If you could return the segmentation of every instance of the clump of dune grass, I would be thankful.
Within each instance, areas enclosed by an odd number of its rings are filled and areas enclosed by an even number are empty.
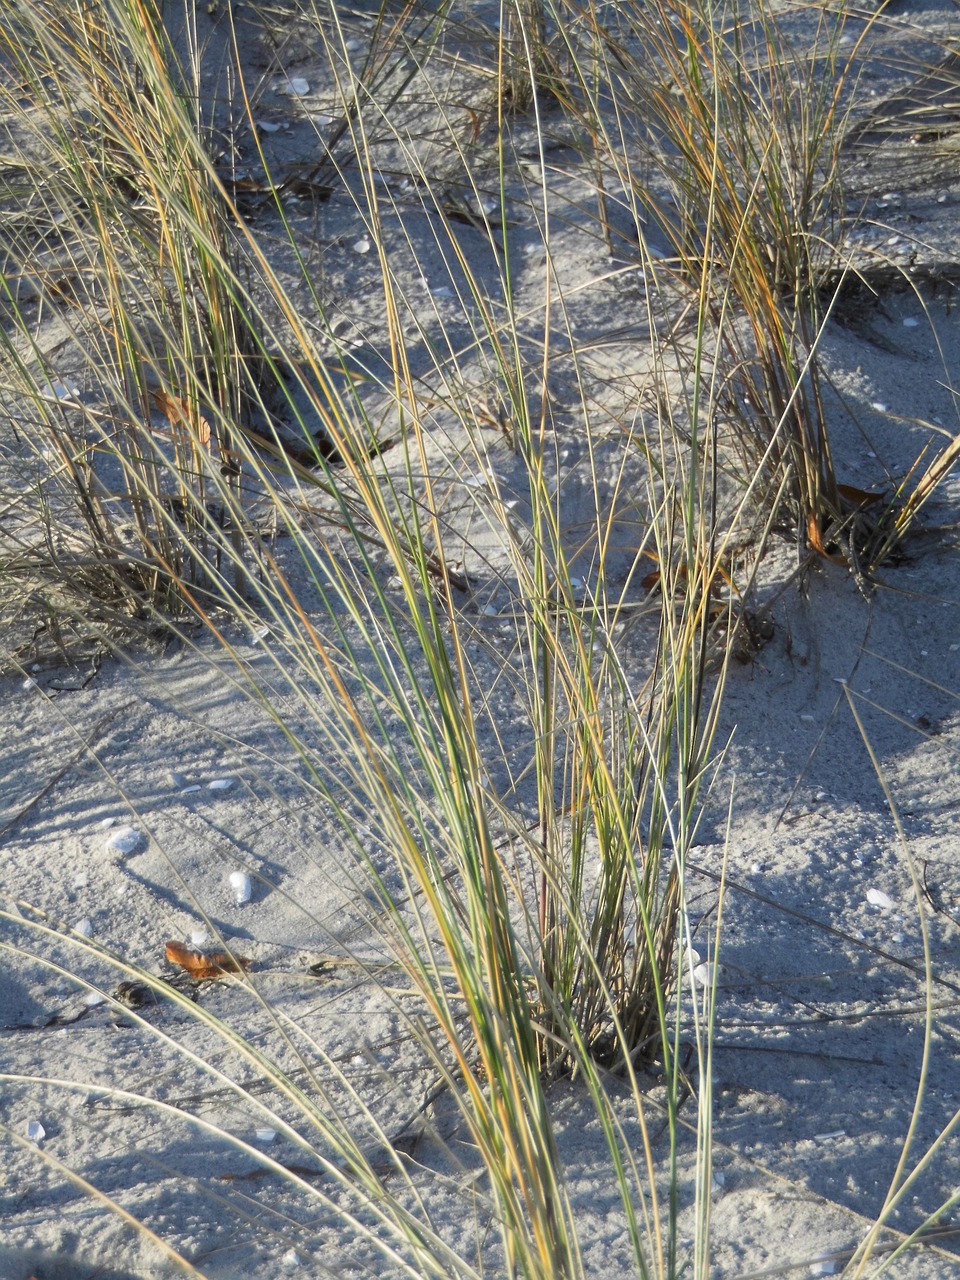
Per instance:
[[[484,1174],[484,1224],[496,1237],[504,1275],[575,1277],[585,1270],[551,1113],[549,1082],[578,1079],[603,1129],[637,1275],[708,1274],[709,1088],[700,1099],[698,1193],[702,1222],[689,1260],[678,1241],[677,1114],[683,1093],[678,949],[686,862],[709,788],[725,665],[746,581],[735,561],[736,536],[770,486],[790,489],[802,519],[833,512],[834,481],[815,380],[814,245],[833,211],[834,187],[819,183],[821,126],[839,101],[839,87],[789,133],[796,97],[773,58],[763,100],[777,103],[773,153],[762,147],[745,53],[727,47],[705,13],[676,10],[686,44],[653,46],[687,95],[653,94],[661,119],[639,155],[627,135],[650,103],[646,64],[589,13],[590,57],[567,46],[597,102],[612,93],[620,117],[588,117],[596,157],[617,175],[635,221],[656,215],[672,231],[684,323],[655,345],[648,376],[654,408],[622,422],[615,453],[595,431],[587,391],[576,408],[592,527],[571,533],[565,520],[551,383],[558,330],[579,371],[576,332],[551,266],[553,203],[547,167],[527,195],[545,253],[543,300],[536,316],[520,315],[507,212],[511,149],[504,91],[492,106],[493,161],[480,175],[431,73],[436,44],[414,45],[408,16],[376,27],[385,59],[358,81],[337,8],[307,13],[326,50],[341,109],[327,152],[328,178],[350,190],[379,265],[387,371],[373,391],[397,430],[389,453],[344,344],[307,321],[211,156],[197,44],[179,57],[151,0],[113,0],[98,6],[21,6],[0,47],[20,80],[5,98],[20,140],[13,171],[39,193],[28,209],[70,282],[64,293],[40,277],[41,304],[58,307],[83,360],[85,386],[64,392],[12,285],[6,368],[26,477],[41,495],[39,523],[15,500],[20,561],[5,551],[4,571],[75,612],[103,600],[116,615],[167,623],[185,610],[232,656],[225,616],[267,633],[275,672],[270,688],[236,662],[236,685],[280,727],[304,797],[336,813],[382,940],[416,1004],[408,1024],[422,1064],[448,1098]],[[214,1031],[277,1096],[268,1113],[338,1186],[336,1196],[277,1166],[407,1274],[473,1274],[482,1267],[452,1253],[374,1111],[330,1063],[266,1007],[276,1041],[310,1086],[234,1027],[177,998],[147,973],[72,937],[79,954],[146,984]],[[416,250],[382,154],[407,162],[436,253],[457,270],[460,329],[416,305],[402,283]],[[397,86],[388,73],[399,47],[419,66],[447,159],[486,239],[483,275],[457,238],[449,197],[403,121],[413,71]],[[660,1189],[639,1073],[654,1064],[664,1082],[669,1179]],[[720,518],[722,409],[732,395],[744,453],[741,487]],[[3,918],[36,939],[36,962],[66,973],[58,929],[22,909]],[[639,174],[651,153],[680,177],[676,206],[659,210]],[[305,250],[285,215],[283,181],[267,172],[263,185],[288,252],[307,278]],[[621,1078],[644,1140],[642,1158],[625,1147],[608,1072]],[[544,152],[538,49],[524,43],[523,57],[538,148]],[[256,138],[251,92],[237,58],[235,106]],[[357,827],[362,811],[390,868],[373,859]],[[709,1018],[695,1028],[702,1078],[708,1078]],[[678,353],[687,384],[681,396],[663,394]],[[786,185],[786,158],[805,166],[800,194]],[[4,250],[24,267],[28,236],[20,234]],[[496,389],[493,414],[481,407],[478,383]],[[764,185],[775,193],[773,218],[758,211]],[[221,1084],[250,1102],[249,1078]],[[492,168],[497,185],[492,213],[482,203]],[[415,345],[431,355],[427,373],[412,366]],[[514,470],[508,486],[500,470],[505,442]],[[620,533],[626,517],[636,534],[627,554]],[[235,979],[256,998],[256,976]]]

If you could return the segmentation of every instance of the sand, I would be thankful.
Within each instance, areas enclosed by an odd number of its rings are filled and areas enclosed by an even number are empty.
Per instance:
[[[110,1091],[141,1092],[238,1135],[342,1206],[351,1199],[280,1127],[174,1047],[179,1043],[235,1081],[254,1080],[254,1068],[183,1005],[150,1002],[128,1013],[106,1000],[124,975],[56,934],[68,925],[128,963],[166,977],[165,942],[230,949],[250,961],[250,982],[230,978],[181,993],[296,1067],[293,1048],[278,1043],[270,1009],[288,1018],[317,1059],[336,1063],[390,1134],[420,1134],[410,1156],[439,1232],[468,1259],[485,1225],[472,1155],[441,1100],[429,1113],[429,1132],[416,1127],[428,1076],[405,1023],[404,998],[378,988],[356,966],[315,966],[326,956],[384,959],[349,843],[330,805],[311,795],[273,720],[243,693],[238,672],[277,688],[278,705],[308,734],[301,703],[282,688],[283,656],[271,637],[226,620],[233,660],[197,628],[178,641],[136,647],[128,660],[90,655],[66,664],[42,637],[0,681],[0,887],[5,911],[0,999],[0,1117],[5,1125],[0,1185],[0,1279],[161,1276],[175,1270],[158,1241],[167,1241],[207,1277],[400,1273],[319,1201],[207,1129]],[[708,954],[725,869],[713,1070],[712,1276],[836,1274],[882,1208],[924,1083],[906,1167],[911,1168],[960,1110],[960,885],[956,756],[960,743],[960,561],[956,555],[960,469],[941,486],[899,563],[886,563],[866,593],[842,564],[798,562],[795,543],[775,535],[758,573],[756,608],[774,624],[763,644],[730,669],[718,739],[724,751],[698,836],[687,909],[695,947]],[[960,185],[933,143],[891,140],[888,130],[875,152],[850,158],[870,225],[856,235],[924,275],[857,300],[827,326],[821,355],[832,382],[830,427],[839,479],[860,489],[902,478],[924,446],[959,430],[954,386],[960,351],[954,277],[960,222]],[[611,257],[582,205],[572,205],[554,230],[553,263],[585,352],[581,372],[601,421],[615,424],[648,371],[630,254]],[[630,1274],[629,1243],[599,1126],[577,1084],[559,1083],[552,1094],[565,1175],[582,1234],[586,1274],[601,1277]],[[339,332],[364,337],[358,360],[379,349],[378,264],[347,187],[318,204],[306,194],[290,212],[298,231],[314,231],[315,272]],[[251,26],[249,50],[272,162],[300,164],[314,136],[303,116],[324,114],[330,92],[319,56],[293,33],[273,52]],[[927,52],[955,25],[952,8],[933,2],[890,10],[864,75],[878,102],[908,82],[910,69],[890,69],[892,51]],[[895,1242],[951,1199],[960,1183],[957,1139],[952,1134],[892,1212],[871,1275]],[[406,219],[419,255],[403,283],[456,342],[460,307],[426,215],[411,203]],[[454,525],[475,556],[477,628],[497,645],[496,548],[481,545],[466,501]],[[891,1277],[959,1275],[960,1219],[948,1209],[939,1236],[890,1265]],[[577,424],[557,417],[567,436],[563,493],[572,529],[590,519]],[[528,268],[519,291],[535,315],[542,278],[534,226],[514,231]],[[693,1135],[680,1137],[682,1246],[693,1233]],[[666,1175],[660,1081],[650,1073],[648,1102],[660,1178]],[[561,197],[578,189],[573,152],[558,150],[552,181]],[[46,914],[53,934],[16,926],[27,905]],[[927,1041],[922,919],[933,969]],[[156,1234],[135,1233],[102,1198],[112,1198]],[[436,465],[450,455],[452,437],[437,414]],[[506,445],[493,455],[505,487],[516,463]],[[555,397],[574,390],[572,369],[558,361]],[[250,876],[250,900],[238,905],[235,874]],[[376,835],[358,819],[359,838],[376,858]],[[357,1111],[343,1085],[330,1104]],[[258,211],[255,228],[272,235],[269,210]],[[695,1126],[696,1099],[688,1099],[680,1119]],[[628,1140],[640,1142],[624,1096]],[[914,167],[888,163],[898,145]],[[218,18],[200,17],[215,38]]]

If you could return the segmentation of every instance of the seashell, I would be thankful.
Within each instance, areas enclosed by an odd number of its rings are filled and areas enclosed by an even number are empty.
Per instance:
[[[289,1248],[280,1259],[280,1266],[287,1271],[291,1271],[299,1268],[301,1264],[301,1260],[295,1249]]]
[[[207,785],[207,789],[213,791],[225,791],[230,789],[234,786],[236,779],[229,777],[211,780]]]
[[[300,77],[293,77],[288,80],[281,90],[291,96],[301,97],[309,94],[310,90],[309,82],[305,79]]]
[[[79,920],[73,927],[73,931],[88,939],[92,934],[92,924],[89,918],[86,917]]]
[[[365,236],[357,240],[352,247],[354,252],[361,254],[366,254],[370,252],[371,248],[371,241]]]
[[[88,993],[83,999],[83,1004],[90,1008],[97,1007],[105,1003],[106,997],[100,992],[93,991]]]
[[[250,902],[252,895],[252,881],[248,873],[239,870],[231,873],[229,877],[229,882],[234,894],[236,905],[241,906]]]
[[[255,1132],[254,1136],[257,1141],[264,1144],[270,1144],[275,1140],[277,1135],[275,1130],[271,1128],[258,1128]]]
[[[107,840],[104,847],[107,852],[123,855],[131,853],[140,843],[141,839],[140,833],[130,826],[124,826],[117,829]]]
[[[27,1139],[38,1144],[45,1138],[46,1134],[44,1127],[39,1121],[33,1120],[27,1123],[25,1130]]]
[[[102,829],[110,829],[115,823],[117,818],[110,816],[112,817],[107,817],[101,820],[100,825]]]
[[[253,121],[257,129],[268,134],[273,134],[277,132],[281,129],[281,125],[276,122],[263,119],[258,119]]]
[[[713,986],[717,972],[716,965],[712,962],[702,962],[694,966],[693,972],[693,976],[696,983],[703,988],[709,988]]]
[[[202,948],[209,944],[211,940],[209,933],[203,927],[192,931],[189,936],[192,947]]]
[[[870,887],[867,891],[866,897],[868,902],[884,910],[888,910],[893,908],[894,904],[893,900],[885,893],[878,889]]]
[[[181,789],[179,793],[182,796],[199,792],[203,788],[198,784],[191,784]]]
[[[79,388],[74,384],[65,382],[58,380],[53,380],[49,385],[49,391],[53,398],[60,401],[71,400],[76,399],[79,393]]]

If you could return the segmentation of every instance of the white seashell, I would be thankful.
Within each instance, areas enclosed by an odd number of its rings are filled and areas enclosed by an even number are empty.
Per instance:
[[[229,877],[229,882],[234,894],[236,905],[241,906],[250,902],[252,895],[252,883],[251,878],[245,871],[233,871]]]
[[[255,120],[254,123],[259,130],[268,134],[273,134],[277,132],[281,129],[281,125],[277,122],[266,120]]]
[[[130,853],[140,844],[141,838],[140,833],[130,826],[123,826],[116,830],[107,840],[104,847],[107,852],[124,855]]]
[[[268,626],[263,626],[252,633],[252,640],[257,643],[261,643],[267,639],[270,635],[270,630]]]
[[[58,380],[54,380],[49,385],[50,392],[55,399],[62,401],[75,399],[79,393],[79,389],[76,385],[63,382]]]
[[[362,237],[355,242],[352,247],[354,251],[359,254],[366,254],[370,252],[371,248],[371,241],[366,237]]]
[[[880,413],[886,413],[888,407],[885,403],[881,402],[872,402],[871,407],[876,411]]]
[[[893,900],[884,892],[875,888],[869,888],[867,892],[866,896],[869,903],[885,910],[893,909],[894,904]]]
[[[192,946],[199,948],[205,947],[210,941],[210,936],[206,929],[201,928],[192,931],[189,936]]]
[[[696,983],[703,988],[709,988],[713,986],[716,974],[716,965],[712,962],[702,962],[694,967],[693,972],[693,976]]]
[[[299,77],[293,77],[286,82],[281,90],[292,96],[301,97],[307,95],[310,91],[309,83],[306,79]]]
[[[480,612],[482,616],[491,617],[495,617],[499,616],[499,610],[495,605],[487,603],[489,604],[484,605]]]
[[[181,789],[179,793],[181,796],[191,794],[198,792],[203,788],[198,784],[192,784]]]
[[[79,920],[73,927],[74,931],[84,937],[89,938],[92,934],[92,924],[89,918],[86,917]]]
[[[255,1131],[254,1137],[257,1141],[264,1144],[270,1144],[275,1140],[277,1135],[275,1130],[271,1128],[260,1128]]]
[[[100,825],[103,829],[108,829],[114,825],[116,821],[116,817],[108,817],[101,820]]]
[[[286,1251],[280,1260],[280,1264],[283,1269],[287,1271],[291,1271],[299,1268],[301,1264],[300,1258],[295,1249],[291,1248]]]
[[[207,789],[213,791],[224,791],[228,790],[234,786],[236,778],[224,778],[214,779],[207,784]]]
[[[27,1123],[25,1131],[27,1139],[38,1144],[45,1138],[46,1134],[45,1129],[39,1121],[33,1120]]]
[[[91,1008],[100,1006],[106,1002],[106,998],[101,992],[89,992],[83,999],[84,1005]]]
[[[815,1276],[829,1276],[839,1274],[842,1268],[841,1262],[839,1258],[826,1257],[821,1260],[817,1260],[810,1265],[810,1275]]]

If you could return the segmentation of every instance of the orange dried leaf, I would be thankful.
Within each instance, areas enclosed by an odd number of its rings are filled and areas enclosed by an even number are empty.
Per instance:
[[[232,956],[225,952],[202,952],[172,940],[166,943],[165,954],[167,961],[183,969],[193,978],[199,980],[213,979],[229,973],[245,972],[249,967],[250,961],[244,958]]]
[[[193,413],[185,402],[170,395],[161,388],[150,393],[153,403],[173,427],[188,428],[192,430],[199,444],[207,449],[210,445],[211,431],[208,421],[200,413]]]
[[[815,516],[811,514],[807,519],[807,532],[809,544],[813,551],[825,558],[830,558],[823,542],[819,525]]]

